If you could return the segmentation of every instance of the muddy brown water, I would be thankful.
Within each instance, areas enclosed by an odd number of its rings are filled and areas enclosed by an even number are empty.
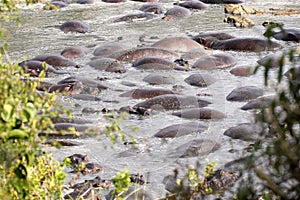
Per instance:
[[[169,125],[199,120],[185,119],[177,117],[168,112],[163,112],[140,118],[134,116],[121,122],[121,126],[125,133],[130,134],[137,140],[138,153],[134,156],[128,157],[119,157],[117,154],[131,148],[120,143],[112,146],[109,140],[103,136],[88,137],[74,140],[81,142],[83,146],[71,147],[65,147],[58,149],[47,147],[58,160],[75,153],[88,154],[91,161],[103,165],[104,171],[99,174],[103,178],[109,179],[118,171],[126,169],[133,173],[144,174],[150,183],[146,186],[155,198],[164,196],[165,192],[162,180],[165,175],[172,173],[173,169],[199,162],[204,167],[207,158],[211,161],[218,159],[217,168],[243,154],[243,150],[249,143],[232,139],[223,135],[225,130],[240,123],[253,122],[253,112],[239,109],[246,102],[232,102],[226,101],[226,97],[234,88],[251,85],[264,88],[266,94],[274,93],[274,82],[267,87],[263,87],[263,74],[261,70],[253,76],[245,77],[234,76],[229,72],[233,67],[224,69],[207,71],[194,69],[188,72],[171,70],[160,72],[176,77],[176,84],[152,86],[141,80],[151,72],[138,70],[131,67],[131,63],[125,63],[127,72],[123,74],[110,73],[96,70],[86,64],[90,59],[95,48],[109,42],[117,41],[131,47],[143,45],[149,45],[168,36],[178,36],[195,35],[201,32],[225,32],[237,37],[252,37],[263,38],[264,28],[261,24],[266,20],[276,20],[284,23],[286,27],[299,28],[299,15],[283,16],[276,16],[269,14],[248,16],[255,21],[255,26],[248,29],[238,29],[224,22],[224,5],[210,5],[208,9],[199,11],[194,11],[190,17],[173,21],[163,21],[161,15],[154,19],[148,20],[137,20],[130,22],[112,23],[117,18],[126,14],[139,13],[138,9],[146,3],[130,1],[124,3],[110,4],[97,0],[91,5],[72,4],[58,11],[44,11],[42,3],[28,7],[22,7],[20,13],[21,23],[20,29],[11,25],[8,54],[11,60],[21,60],[25,58],[32,58],[41,54],[59,54],[66,47],[77,45],[95,45],[85,57],[73,59],[80,64],[82,68],[65,68],[71,75],[84,76],[93,79],[100,77],[107,77],[106,83],[110,85],[112,89],[100,93],[99,97],[107,101],[84,101],[63,97],[61,101],[77,116],[94,121],[94,125],[102,126],[105,121],[102,113],[85,114],[80,111],[84,108],[89,107],[99,110],[104,108],[117,109],[123,106],[134,105],[142,100],[125,97],[119,97],[120,94],[135,88],[151,87],[169,89],[174,85],[184,86],[180,93],[187,95],[208,94],[212,96],[204,97],[214,103],[208,106],[226,114],[227,118],[215,120],[200,120],[209,127],[204,133],[183,136],[172,139],[161,139],[153,137],[156,132]],[[179,146],[195,138],[208,139],[215,141],[221,144],[218,150],[205,156],[189,158],[179,158],[169,155]],[[295,0],[284,1],[274,0],[261,1],[257,0],[250,1],[246,0],[246,5],[259,9],[278,8],[287,8],[300,9],[300,2]],[[183,81],[193,73],[209,73],[218,81],[206,88],[192,87]],[[62,23],[73,19],[81,20],[90,25],[90,30],[85,34],[63,33],[59,28]],[[247,65],[255,66],[258,59],[273,52],[252,53],[248,52],[237,52],[229,51],[237,60],[237,66]],[[277,51],[286,52],[291,47],[296,47],[296,43],[278,41],[285,47]],[[175,1],[161,1],[160,3],[165,9],[172,8]],[[59,75],[45,80],[55,83],[69,75]],[[122,85],[121,81],[127,81],[137,84],[133,88]],[[206,50],[208,54],[222,52],[217,50]],[[81,176],[81,180],[90,178],[97,175]],[[237,153],[230,153],[229,149],[238,149]],[[138,131],[132,131],[130,127],[137,127]],[[107,103],[115,100],[119,103]],[[68,180],[73,176],[69,174]]]

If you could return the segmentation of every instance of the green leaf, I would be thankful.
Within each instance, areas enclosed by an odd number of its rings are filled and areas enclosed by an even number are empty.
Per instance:
[[[7,139],[24,139],[28,138],[28,134],[23,130],[17,129],[15,129],[11,131],[7,134]]]

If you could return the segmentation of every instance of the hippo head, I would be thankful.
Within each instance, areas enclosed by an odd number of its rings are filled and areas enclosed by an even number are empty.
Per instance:
[[[209,48],[213,48],[219,41],[216,37],[204,37],[206,38],[201,38],[197,41],[204,46]]]

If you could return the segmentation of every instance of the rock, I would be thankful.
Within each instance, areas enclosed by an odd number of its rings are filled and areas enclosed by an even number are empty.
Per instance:
[[[240,28],[249,28],[254,26],[255,25],[253,20],[250,19],[246,17],[230,16],[229,16],[225,18],[224,21],[225,22],[230,23],[228,24],[233,24],[235,27]]]

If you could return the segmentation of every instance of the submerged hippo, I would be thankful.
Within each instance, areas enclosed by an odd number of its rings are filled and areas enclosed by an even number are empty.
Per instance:
[[[153,47],[141,47],[139,48],[135,48],[116,53],[116,54],[111,56],[114,58],[115,58],[120,61],[131,61],[136,60],[143,57],[148,56],[156,56],[166,58],[173,58],[178,56],[175,52],[164,49]]]
[[[244,86],[246,87],[241,87],[234,89],[231,93],[227,95],[226,100],[229,101],[244,101],[254,99],[258,97],[263,95],[264,94],[264,90],[255,86]]]
[[[201,10],[209,8],[207,7],[209,6],[201,1],[197,0],[188,0],[190,1],[185,1],[181,3],[174,3],[174,5],[178,5],[189,9],[194,9]]]
[[[147,69],[160,70],[167,70],[174,69],[177,65],[173,62],[165,58],[163,58],[155,56],[147,56],[140,58],[133,62],[132,67],[134,67],[140,69],[149,70]]]
[[[267,95],[269,96],[265,96],[259,97],[250,101],[240,108],[243,110],[260,109],[269,107],[272,102],[276,100],[276,96],[274,95]]]
[[[113,21],[113,22],[117,23],[115,22],[123,22],[125,21],[130,22],[136,19],[143,19],[147,20],[152,19],[158,17],[156,14],[154,14],[147,12],[141,12],[143,13],[129,14],[128,14],[124,16],[118,18]]]
[[[153,74],[150,74],[143,78],[143,82],[144,81],[152,85],[171,84],[175,84],[177,81],[175,77],[171,75],[167,74],[155,73],[151,73]]]
[[[248,66],[238,66],[230,70],[230,73],[236,76],[249,76],[254,74],[254,67]]]
[[[194,157],[205,156],[219,149],[220,148],[220,144],[212,140],[206,139],[194,139],[176,148],[175,152],[170,154],[172,157],[177,156],[180,158]]]
[[[199,49],[194,49],[187,52],[182,55],[181,54],[181,59],[186,60],[192,60],[197,59],[199,58],[207,55],[207,51],[206,53],[205,49],[201,48],[197,48]]]
[[[160,14],[164,13],[165,9],[163,8],[161,4],[154,3],[151,3],[149,4],[144,5],[138,9],[144,12],[148,12],[156,14]]]
[[[155,134],[154,137],[163,138],[171,138],[180,137],[186,135],[197,133],[201,133],[207,130],[208,128],[208,127],[200,123],[196,122],[189,122],[187,123],[177,124],[171,125],[162,129]]]
[[[188,96],[173,94],[165,94],[167,95],[162,95],[152,98],[140,103],[136,104],[133,108],[140,107],[147,108],[145,109],[160,110],[174,110],[188,108],[193,108],[204,107],[212,103],[210,102],[202,99],[198,97],[192,96]]]
[[[273,53],[275,54],[271,54],[266,56],[262,58],[257,61],[258,64],[266,67],[277,68],[284,65],[286,61],[285,56],[281,53]]]
[[[78,64],[60,55],[46,54],[45,55],[41,55],[37,56],[30,60],[35,60],[43,62],[47,62],[46,63],[55,67],[70,67],[68,66],[78,67]]]
[[[208,74],[201,74],[197,73],[199,74],[193,74],[188,77],[184,79],[185,82],[191,85],[201,87],[206,87],[216,82],[216,79],[211,76]]]
[[[161,95],[168,94],[176,94],[172,91],[167,89],[149,88],[146,88],[142,89],[135,89],[124,93],[119,96],[124,97],[132,97],[134,99],[151,98]]]
[[[69,73],[64,71],[58,70],[57,70],[53,67],[49,65],[48,65],[44,62],[33,60],[27,60],[29,61],[24,61],[20,63],[19,62],[19,66],[23,68],[24,72],[32,76],[38,77],[43,70],[46,72],[46,76],[48,76],[52,74],[65,74]]]
[[[227,116],[223,113],[219,111],[215,110],[211,108],[191,108],[193,109],[189,109],[178,111],[179,112],[174,112],[171,114],[182,118],[193,119],[221,119],[226,117]]]
[[[200,0],[203,2],[209,4],[237,4],[244,3],[244,0]]]
[[[221,53],[217,53],[219,54],[216,54],[204,56],[198,59],[192,66],[192,68],[203,69],[220,69],[230,67],[236,64],[236,61],[234,57],[229,54]]]
[[[270,41],[265,39],[253,38],[235,38],[223,40],[218,40],[217,38],[211,37],[207,37],[209,38],[203,38],[199,40],[200,44],[204,45],[204,46],[212,49],[223,50],[244,51],[249,51],[258,52],[272,50],[277,50],[283,47],[278,43]]]
[[[224,132],[224,135],[231,137],[233,139],[239,139],[245,141],[251,141],[256,140],[260,138],[260,135],[258,135],[262,132],[262,128],[258,125],[249,123],[243,123],[236,126],[232,127],[228,129]]]
[[[82,46],[71,46],[73,47],[68,47],[64,49],[61,53],[61,55],[67,58],[76,58],[85,56],[88,52],[90,50],[86,47]]]
[[[275,32],[273,33],[273,37],[278,40],[288,41],[292,41],[299,42],[300,40],[300,29],[295,29],[289,28],[291,29],[283,29],[277,32]]]
[[[128,0],[102,0],[103,2],[110,3],[118,3],[125,2]]]
[[[85,23],[79,20],[71,20],[66,22],[61,25],[60,29],[66,33],[66,32],[70,32],[85,33],[89,30],[89,26]]]
[[[125,73],[126,71],[125,67],[117,60],[112,58],[106,58],[102,57],[104,58],[99,58],[88,62],[87,64],[97,70],[110,72]]]
[[[235,38],[235,37],[229,34],[221,32],[203,32],[205,33],[200,33],[197,35],[192,37],[192,39],[201,44],[202,42],[201,40],[204,38],[215,38],[219,40],[225,40]]]
[[[98,47],[94,50],[93,55],[96,56],[106,57],[113,54],[114,53],[123,51],[127,49],[128,49],[128,47],[121,43],[115,42],[110,42],[112,43],[108,43]]]
[[[200,44],[193,40],[187,37],[179,36],[175,36],[177,37],[168,37],[158,41],[151,46],[154,47],[168,50],[173,51],[182,52],[186,52],[195,49],[203,49],[203,48]]]
[[[191,15],[191,11],[189,9],[179,6],[174,6],[174,7],[166,11],[168,12],[165,13],[165,17],[162,18],[165,20],[175,19],[180,19],[189,17]]]

